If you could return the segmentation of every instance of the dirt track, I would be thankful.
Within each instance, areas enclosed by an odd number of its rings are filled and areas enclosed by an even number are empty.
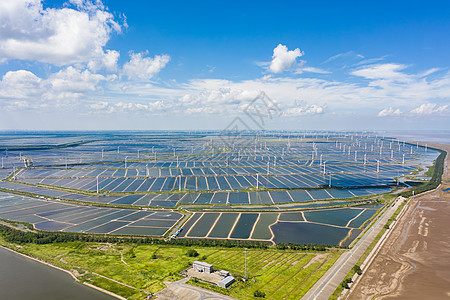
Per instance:
[[[444,192],[443,190],[450,188],[449,165],[449,155],[447,155],[446,171],[444,171],[443,183],[440,189],[431,193],[411,198],[408,209],[376,256],[373,262],[364,273],[359,283],[347,295],[348,299],[450,299],[450,191]],[[450,145],[432,145],[434,146],[450,152]]]

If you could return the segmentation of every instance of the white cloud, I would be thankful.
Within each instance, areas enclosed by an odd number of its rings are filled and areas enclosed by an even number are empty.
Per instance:
[[[393,116],[397,116],[401,115],[401,111],[398,108],[394,110],[391,106],[380,111],[377,116],[380,117]]]
[[[20,101],[13,101],[8,103],[4,108],[7,111],[11,111],[22,110],[26,109],[30,107],[30,105],[28,101],[23,101],[24,100]]]
[[[357,76],[362,77],[368,79],[377,79],[398,80],[403,81],[408,80],[409,76],[401,72],[399,72],[407,67],[405,65],[390,63],[384,64],[378,64],[365,66],[357,70],[352,71],[351,74]]]
[[[149,57],[145,57],[146,53],[136,53],[130,52],[130,61],[124,64],[123,71],[126,76],[131,79],[135,79],[148,80],[160,72],[161,68],[162,70],[170,60],[170,56],[165,54],[161,55],[155,55],[154,58]]]
[[[130,102],[126,102],[120,101],[114,104],[106,101],[97,102],[87,105],[87,107],[95,112],[118,113],[148,112],[155,113],[159,113],[164,112],[173,107],[173,104],[160,100],[155,101],[151,101],[146,103]]]
[[[55,73],[50,76],[47,81],[51,86],[52,90],[58,92],[77,92],[82,93],[89,92],[93,92],[97,90],[99,82],[107,80],[105,76],[98,74],[94,74],[87,70],[81,70],[70,66]]]
[[[436,72],[440,71],[440,69],[438,68],[432,68],[430,69],[425,71],[419,74],[418,77],[425,77]]]
[[[300,74],[304,72],[314,73],[321,74],[330,74],[331,72],[318,68],[314,67],[305,67],[298,69],[296,72],[296,74]]]
[[[87,66],[92,70],[95,72],[101,70],[101,69],[105,69],[112,72],[117,71],[118,66],[117,65],[118,60],[120,56],[120,52],[113,50],[107,50],[101,55],[93,58],[88,62]]]
[[[113,15],[107,11],[99,0],[94,2],[83,0],[72,1],[76,7],[72,8],[66,6],[62,8],[43,8],[42,0],[16,0],[12,1],[0,1],[0,55],[0,59],[16,59],[36,61],[62,66],[77,63],[88,63],[96,68],[103,67],[113,70],[119,52],[103,50],[112,33],[121,31],[121,27],[114,19]]]
[[[442,113],[448,111],[448,109],[447,109],[449,105],[445,105],[439,106],[435,103],[425,103],[427,104],[423,104],[416,108],[410,111],[411,114],[416,115],[428,115]]]
[[[285,45],[279,44],[273,51],[272,61],[269,68],[271,72],[276,73],[280,73],[289,69],[295,62],[297,57],[301,57],[303,54],[299,48],[289,51]]]
[[[315,115],[324,113],[325,105],[321,106],[317,105],[306,105],[302,107],[295,107],[289,108],[284,111],[284,115],[289,116],[298,116],[311,115]]]
[[[234,88],[226,87],[226,84],[224,87],[215,89],[204,89],[198,92],[194,92],[183,96],[179,99],[180,102],[186,105],[203,107],[210,106],[223,106],[219,109],[224,109],[223,105],[224,106],[231,105],[240,105],[245,102],[246,103],[250,101],[256,97],[260,93],[255,90],[243,90]]]
[[[109,103],[105,101],[102,101],[98,102],[88,105],[89,108],[96,110],[101,110],[105,109],[109,107]]]
[[[16,71],[8,71],[3,77],[0,83],[0,97],[7,98],[26,98],[30,97],[35,96],[40,92],[41,88],[41,84],[42,80],[33,73],[29,71],[23,70]]]

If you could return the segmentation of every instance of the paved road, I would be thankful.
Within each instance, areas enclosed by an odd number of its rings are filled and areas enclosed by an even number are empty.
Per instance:
[[[237,299],[224,295],[205,289],[195,286],[187,284],[186,283],[190,278],[184,278],[175,282],[167,283],[167,288],[155,294],[159,300],[160,299],[165,300],[165,299],[170,300],[207,300],[235,300]]]
[[[326,273],[302,298],[310,300],[317,299],[319,300],[324,299],[328,299],[363,254],[368,247],[373,241],[391,216],[392,216],[399,206],[401,205],[402,201],[396,201],[394,205],[389,207],[378,220],[358,242],[351,250],[343,254],[331,268]]]

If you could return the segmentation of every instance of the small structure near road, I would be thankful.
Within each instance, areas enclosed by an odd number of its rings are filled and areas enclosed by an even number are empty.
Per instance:
[[[226,277],[230,275],[230,272],[225,270],[221,270],[220,272],[219,270],[219,275],[223,277]]]
[[[198,261],[194,261],[193,263],[193,267],[196,271],[200,272],[211,273],[213,272],[213,265],[209,264],[205,262]]]
[[[183,271],[183,275],[194,278],[216,285],[220,287],[227,288],[235,282],[235,277],[231,276],[230,272],[225,270],[217,271],[214,270],[212,265],[205,262],[198,261],[194,261],[191,268],[189,268]]]
[[[229,286],[235,282],[235,278],[232,276],[228,276],[223,279],[219,281],[217,285],[220,287],[224,288],[228,288]]]

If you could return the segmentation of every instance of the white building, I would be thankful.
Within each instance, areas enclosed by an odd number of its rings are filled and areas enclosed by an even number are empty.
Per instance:
[[[213,265],[206,263],[207,262],[194,261],[193,263],[193,267],[196,271],[200,272],[211,273],[213,272]]]
[[[232,284],[235,282],[235,278],[232,276],[228,276],[218,282],[218,286],[223,288],[227,288]]]

